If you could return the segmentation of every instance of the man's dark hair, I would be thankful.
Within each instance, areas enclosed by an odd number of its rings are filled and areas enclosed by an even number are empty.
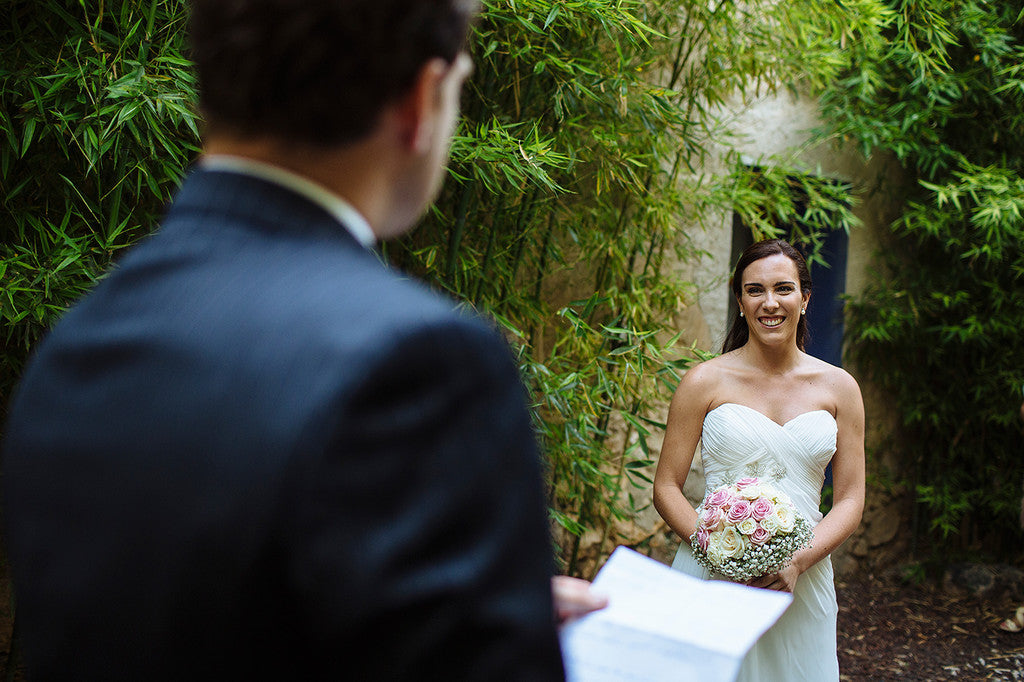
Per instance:
[[[370,131],[383,106],[409,90],[420,68],[431,58],[439,57],[451,63],[465,46],[470,21],[477,7],[477,0],[192,0],[191,41],[200,84],[200,106],[211,128],[244,135],[268,135],[299,144],[329,146],[354,141]]]

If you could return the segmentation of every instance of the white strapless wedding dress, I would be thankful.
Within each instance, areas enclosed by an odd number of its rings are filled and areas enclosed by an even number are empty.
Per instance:
[[[735,403],[726,403],[712,410],[704,417],[701,450],[708,491],[750,475],[771,481],[791,498],[798,512],[815,526],[821,519],[819,504],[825,469],[836,450],[837,425],[832,415],[823,409],[804,413],[781,425],[754,409]],[[831,561],[827,556],[799,577],[791,605],[745,657],[737,680],[745,682],[834,682],[839,680],[836,634],[837,605]],[[676,555],[672,568],[706,579],[712,576],[694,560],[689,544],[683,541]]]

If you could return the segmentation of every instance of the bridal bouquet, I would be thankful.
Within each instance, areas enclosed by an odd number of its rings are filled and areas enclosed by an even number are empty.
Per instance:
[[[756,478],[744,478],[733,484],[722,486],[708,493],[698,508],[698,526],[690,541],[696,561],[712,572],[717,572],[736,582],[743,582],[781,570],[798,550],[809,545],[813,536],[810,523],[798,515],[790,499],[775,487]]]

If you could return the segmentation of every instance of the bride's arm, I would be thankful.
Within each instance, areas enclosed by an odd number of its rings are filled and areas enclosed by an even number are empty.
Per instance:
[[[670,527],[686,542],[693,533],[697,523],[697,512],[682,493],[701,434],[703,419],[707,411],[709,395],[714,373],[705,362],[690,369],[683,377],[673,396],[668,413],[665,435],[654,480],[653,497],[655,508]]]
[[[854,532],[860,522],[863,510],[865,493],[864,408],[860,390],[855,380],[845,371],[837,369],[834,389],[837,397],[836,419],[838,427],[836,452],[832,459],[833,497],[832,508],[815,528],[812,546],[797,552],[788,566],[778,573],[750,582],[755,586],[792,592],[798,576],[828,555]]]
[[[804,570],[829,554],[850,536],[857,528],[861,520],[865,500],[864,408],[860,390],[855,380],[843,370],[838,370],[837,393],[839,399],[837,405],[837,450],[832,460],[833,506],[814,530],[814,547],[806,552]]]

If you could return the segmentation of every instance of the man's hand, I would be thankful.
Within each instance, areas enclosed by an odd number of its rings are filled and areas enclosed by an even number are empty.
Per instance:
[[[605,608],[608,603],[607,597],[595,594],[591,591],[591,582],[582,579],[559,575],[552,577],[552,591],[554,603],[556,621],[558,625],[563,625],[591,612]]]

